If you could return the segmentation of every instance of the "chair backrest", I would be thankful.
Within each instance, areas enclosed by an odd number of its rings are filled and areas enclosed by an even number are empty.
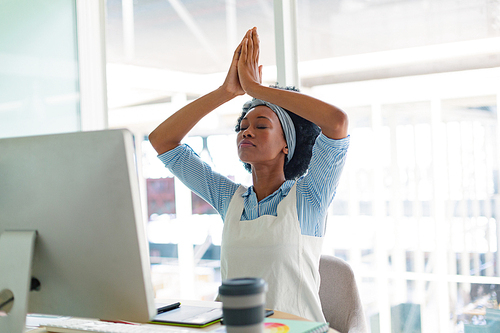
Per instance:
[[[330,255],[322,255],[320,259],[319,269],[321,280],[319,295],[324,315],[330,327],[342,333],[363,333],[367,332],[367,327],[362,306],[353,272],[349,264],[343,260]]]

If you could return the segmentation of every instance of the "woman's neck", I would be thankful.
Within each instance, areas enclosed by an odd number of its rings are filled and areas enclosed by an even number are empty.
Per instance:
[[[283,171],[270,170],[266,168],[262,168],[258,169],[254,168],[252,170],[252,175],[254,191],[257,195],[257,199],[259,202],[280,188],[280,186],[286,181]]]

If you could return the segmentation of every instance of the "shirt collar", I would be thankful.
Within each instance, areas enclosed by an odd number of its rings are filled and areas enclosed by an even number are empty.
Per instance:
[[[294,184],[295,180],[286,180],[276,191],[264,199],[262,200],[266,200],[267,198],[271,198],[277,195],[281,195],[281,197],[285,197],[287,195]],[[253,186],[250,186],[242,195],[242,197],[252,197],[250,196],[256,197],[256,195],[253,189]]]

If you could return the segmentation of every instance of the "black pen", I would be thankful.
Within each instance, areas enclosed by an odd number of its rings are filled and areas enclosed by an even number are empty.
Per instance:
[[[180,307],[181,303],[179,302],[178,302],[164,306],[161,307],[157,309],[157,314],[160,314],[177,308]]]

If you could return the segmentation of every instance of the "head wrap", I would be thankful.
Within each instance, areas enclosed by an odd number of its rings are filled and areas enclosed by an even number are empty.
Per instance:
[[[277,105],[255,98],[250,101],[246,102],[243,106],[243,111],[247,112],[256,107],[263,105],[269,107],[278,117],[285,136],[285,138],[288,148],[288,152],[286,161],[286,165],[292,158],[295,150],[296,142],[296,135],[294,123],[286,111],[281,107]]]

